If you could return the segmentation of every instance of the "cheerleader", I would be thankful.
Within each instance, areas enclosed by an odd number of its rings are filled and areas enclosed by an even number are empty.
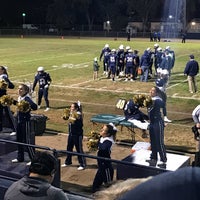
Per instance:
[[[116,136],[117,131],[116,127],[112,124],[107,124],[109,125],[104,125],[100,133],[101,136],[100,139],[98,146],[98,151],[97,155],[98,157],[111,158],[111,148],[114,143]],[[94,192],[98,191],[100,187],[103,183],[105,184],[109,184],[113,179],[114,170],[111,162],[112,161],[99,159],[97,160],[98,164],[98,169],[94,179],[92,188],[93,192]]]
[[[18,88],[18,95],[19,93],[18,101],[14,101],[13,104],[17,106],[18,109],[16,118],[17,122],[17,142],[25,143],[27,144],[31,144],[30,137],[31,136],[30,131],[30,120],[31,116],[30,111],[33,110],[37,110],[37,104],[34,103],[29,96],[29,88],[28,86],[24,84],[20,84]],[[24,146],[22,145],[18,145],[18,151],[17,158],[12,160],[13,163],[19,162],[23,162],[24,160]],[[27,149],[27,151],[30,159],[31,161],[34,156],[34,150],[33,148],[28,146]]]
[[[7,71],[6,67],[2,66],[0,66],[0,80],[1,84],[0,89],[0,98],[5,95],[7,94],[7,88],[12,89],[14,88],[14,84],[9,80]],[[8,115],[9,120],[13,125],[13,129],[14,127],[14,120],[13,122],[11,115],[12,117],[9,107],[5,106],[4,107],[1,103],[0,105],[0,133],[3,129],[3,109],[6,115]]]
[[[77,103],[76,102],[72,104],[71,105],[69,112],[69,116],[66,116],[62,119],[68,120],[68,130],[69,132],[67,144],[67,151],[68,151],[72,152],[74,147],[75,146],[77,153],[84,153],[83,150],[82,144],[83,136],[83,120],[81,111],[82,111],[80,103],[81,102]],[[84,170],[86,166],[86,161],[84,157],[82,156],[78,156],[79,166],[77,169],[78,170]],[[67,159],[66,157],[65,162],[61,167],[66,167],[72,164],[72,154],[67,154]]]

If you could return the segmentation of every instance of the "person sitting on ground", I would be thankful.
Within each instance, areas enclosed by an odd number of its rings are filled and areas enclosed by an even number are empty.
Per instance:
[[[148,116],[141,111],[139,109],[140,106],[137,104],[131,99],[127,102],[127,103],[124,108],[124,113],[126,120],[132,123],[137,127],[141,129],[142,129],[143,134],[142,135],[143,138],[147,138],[148,136],[148,134],[146,132],[147,128],[148,130],[149,122],[145,120],[148,120]]]
[[[67,200],[69,199],[65,193],[59,188],[54,187],[54,186],[50,184],[53,182],[55,173],[56,173],[58,165],[57,164],[57,160],[55,156],[50,153],[46,151],[37,151],[34,157],[31,162],[31,164],[29,168],[29,175],[25,176],[16,182],[11,185],[6,192],[5,197],[4,195],[4,200],[14,200],[18,199],[23,200],[32,200],[36,199],[43,200]]]

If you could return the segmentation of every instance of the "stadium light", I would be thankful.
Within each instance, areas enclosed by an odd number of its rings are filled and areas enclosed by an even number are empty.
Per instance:
[[[25,23],[25,21],[26,13],[22,13],[23,23],[24,25]]]

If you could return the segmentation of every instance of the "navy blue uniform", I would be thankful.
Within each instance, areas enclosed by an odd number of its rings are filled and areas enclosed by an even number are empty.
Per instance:
[[[11,115],[9,107],[5,106],[4,106],[0,104],[0,131],[2,131],[3,127],[3,109],[4,111],[8,116],[9,117],[9,121],[13,122],[11,123],[14,124],[11,117],[9,116]],[[14,84],[9,80],[7,75],[6,74],[2,74],[1,76],[0,74],[0,80],[4,80],[7,84],[7,87],[10,89],[14,89]],[[2,96],[7,94],[7,90],[2,88],[0,88],[0,97],[2,97]]]
[[[125,72],[127,79],[128,77],[129,74],[132,79],[133,76],[134,62],[135,57],[133,53],[134,52],[128,52],[128,54],[126,54],[125,59],[126,67]]]
[[[124,50],[122,49],[123,50],[119,49],[117,53],[117,76],[119,76],[120,72],[123,72],[124,70]]]
[[[73,149],[75,145],[75,147],[77,152],[84,154],[82,145],[83,135],[83,120],[82,115],[80,111],[77,111],[77,113],[79,117],[73,122],[69,122],[68,127],[68,133],[69,131],[67,146],[67,151],[73,152]],[[86,162],[84,157],[82,156],[78,156],[78,159],[80,166],[84,167],[86,166]],[[71,165],[72,163],[72,154],[67,154],[67,159],[66,157],[65,164],[67,165]]]
[[[39,83],[38,98],[38,103],[39,107],[41,105],[42,97],[44,96],[45,101],[46,103],[46,107],[49,108],[49,104],[48,95],[49,86],[51,82],[52,81],[50,76],[49,73],[43,72],[38,72],[35,76],[33,86],[33,92],[35,88],[37,83]]]
[[[100,55],[100,62],[103,56],[103,64],[104,72],[107,72],[108,70],[108,56],[111,51],[109,47],[107,48],[103,48]]]
[[[30,135],[31,137],[30,128],[30,117],[31,119],[30,109],[28,112],[24,112],[18,111],[17,114],[16,118],[17,120],[17,142],[25,143],[27,144],[31,144],[31,140]],[[37,110],[37,104],[34,103],[28,95],[26,95],[26,96],[18,98],[18,102],[22,101],[23,100],[28,102],[29,103],[32,110]],[[24,160],[24,148],[22,145],[18,145],[18,152],[17,159],[19,162],[23,162]],[[32,159],[34,156],[34,149],[31,147],[27,147],[27,151],[30,159]]]
[[[94,179],[92,188],[93,192],[97,191],[102,184],[103,183],[108,183],[112,181],[113,179],[114,169],[113,169],[111,161],[107,160],[103,160],[99,159],[97,160],[98,164],[98,169]],[[97,156],[107,158],[111,158],[111,149],[112,145],[114,142],[112,135],[111,137],[104,137],[106,138],[101,137],[98,146],[98,151]]]
[[[161,108],[162,109],[166,110],[164,101],[159,97],[157,96],[153,97],[152,96],[153,104],[150,108],[149,106],[148,110],[149,117],[150,123],[149,128],[151,147],[152,152],[151,155],[151,159],[157,160],[157,153],[159,153],[161,161],[164,162],[166,162],[167,161],[165,145],[164,144],[164,122],[162,118],[161,112]]]

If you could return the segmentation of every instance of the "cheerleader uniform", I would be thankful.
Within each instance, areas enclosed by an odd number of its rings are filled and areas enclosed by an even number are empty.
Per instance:
[[[3,129],[3,111],[8,115],[8,119],[13,125],[14,126],[14,123],[12,115],[10,111],[10,108],[6,106],[4,106],[0,104],[0,133]],[[9,89],[13,89],[14,88],[14,84],[9,80],[7,74],[1,74],[0,76],[0,80],[4,80],[7,84],[7,86]],[[7,94],[7,90],[2,88],[0,88],[0,97],[2,97],[2,96]],[[12,128],[15,129],[14,127]]]
[[[165,163],[167,162],[166,151],[164,143],[164,122],[161,115],[161,111],[159,110],[164,109],[165,111],[165,104],[161,98],[157,96],[156,96],[152,98],[152,99],[154,103],[153,104],[148,110],[150,122],[149,131],[150,135],[151,149],[152,151],[150,159],[157,160],[157,153],[159,153],[161,162]]]
[[[97,160],[98,164],[98,169],[94,179],[92,188],[93,192],[95,192],[99,189],[102,184],[110,183],[113,179],[114,170],[112,164],[112,162],[108,160],[103,160],[99,159]],[[101,137],[98,146],[98,151],[97,155],[98,157],[111,158],[111,148],[114,143],[113,137],[112,136],[110,137]]]
[[[27,144],[31,144],[31,140],[30,125],[30,117],[31,119],[30,109],[28,112],[24,112],[18,111],[17,114],[17,142],[25,143]],[[15,159],[14,158],[13,162],[23,162],[24,160],[24,155],[25,147],[21,145],[18,145],[18,149],[17,160]],[[28,102],[29,103],[32,110],[37,110],[37,104],[34,103],[28,95],[26,95],[22,97],[20,95],[18,98],[18,102],[20,102],[23,100]],[[27,151],[30,159],[32,159],[34,156],[34,148],[32,147],[27,146]],[[15,103],[17,103],[16,101]]]
[[[77,153],[84,153],[83,150],[82,144],[83,136],[83,120],[82,115],[80,111],[77,111],[77,113],[79,117],[73,122],[69,122],[68,127],[68,133],[69,131],[67,146],[67,151],[73,152],[73,150],[74,146],[75,146]],[[78,160],[80,165],[78,168],[78,170],[82,170],[85,168],[86,164],[86,162],[85,157],[82,156],[78,156]],[[72,163],[72,154],[67,154],[67,159],[66,157],[65,163],[62,167],[73,164]]]

